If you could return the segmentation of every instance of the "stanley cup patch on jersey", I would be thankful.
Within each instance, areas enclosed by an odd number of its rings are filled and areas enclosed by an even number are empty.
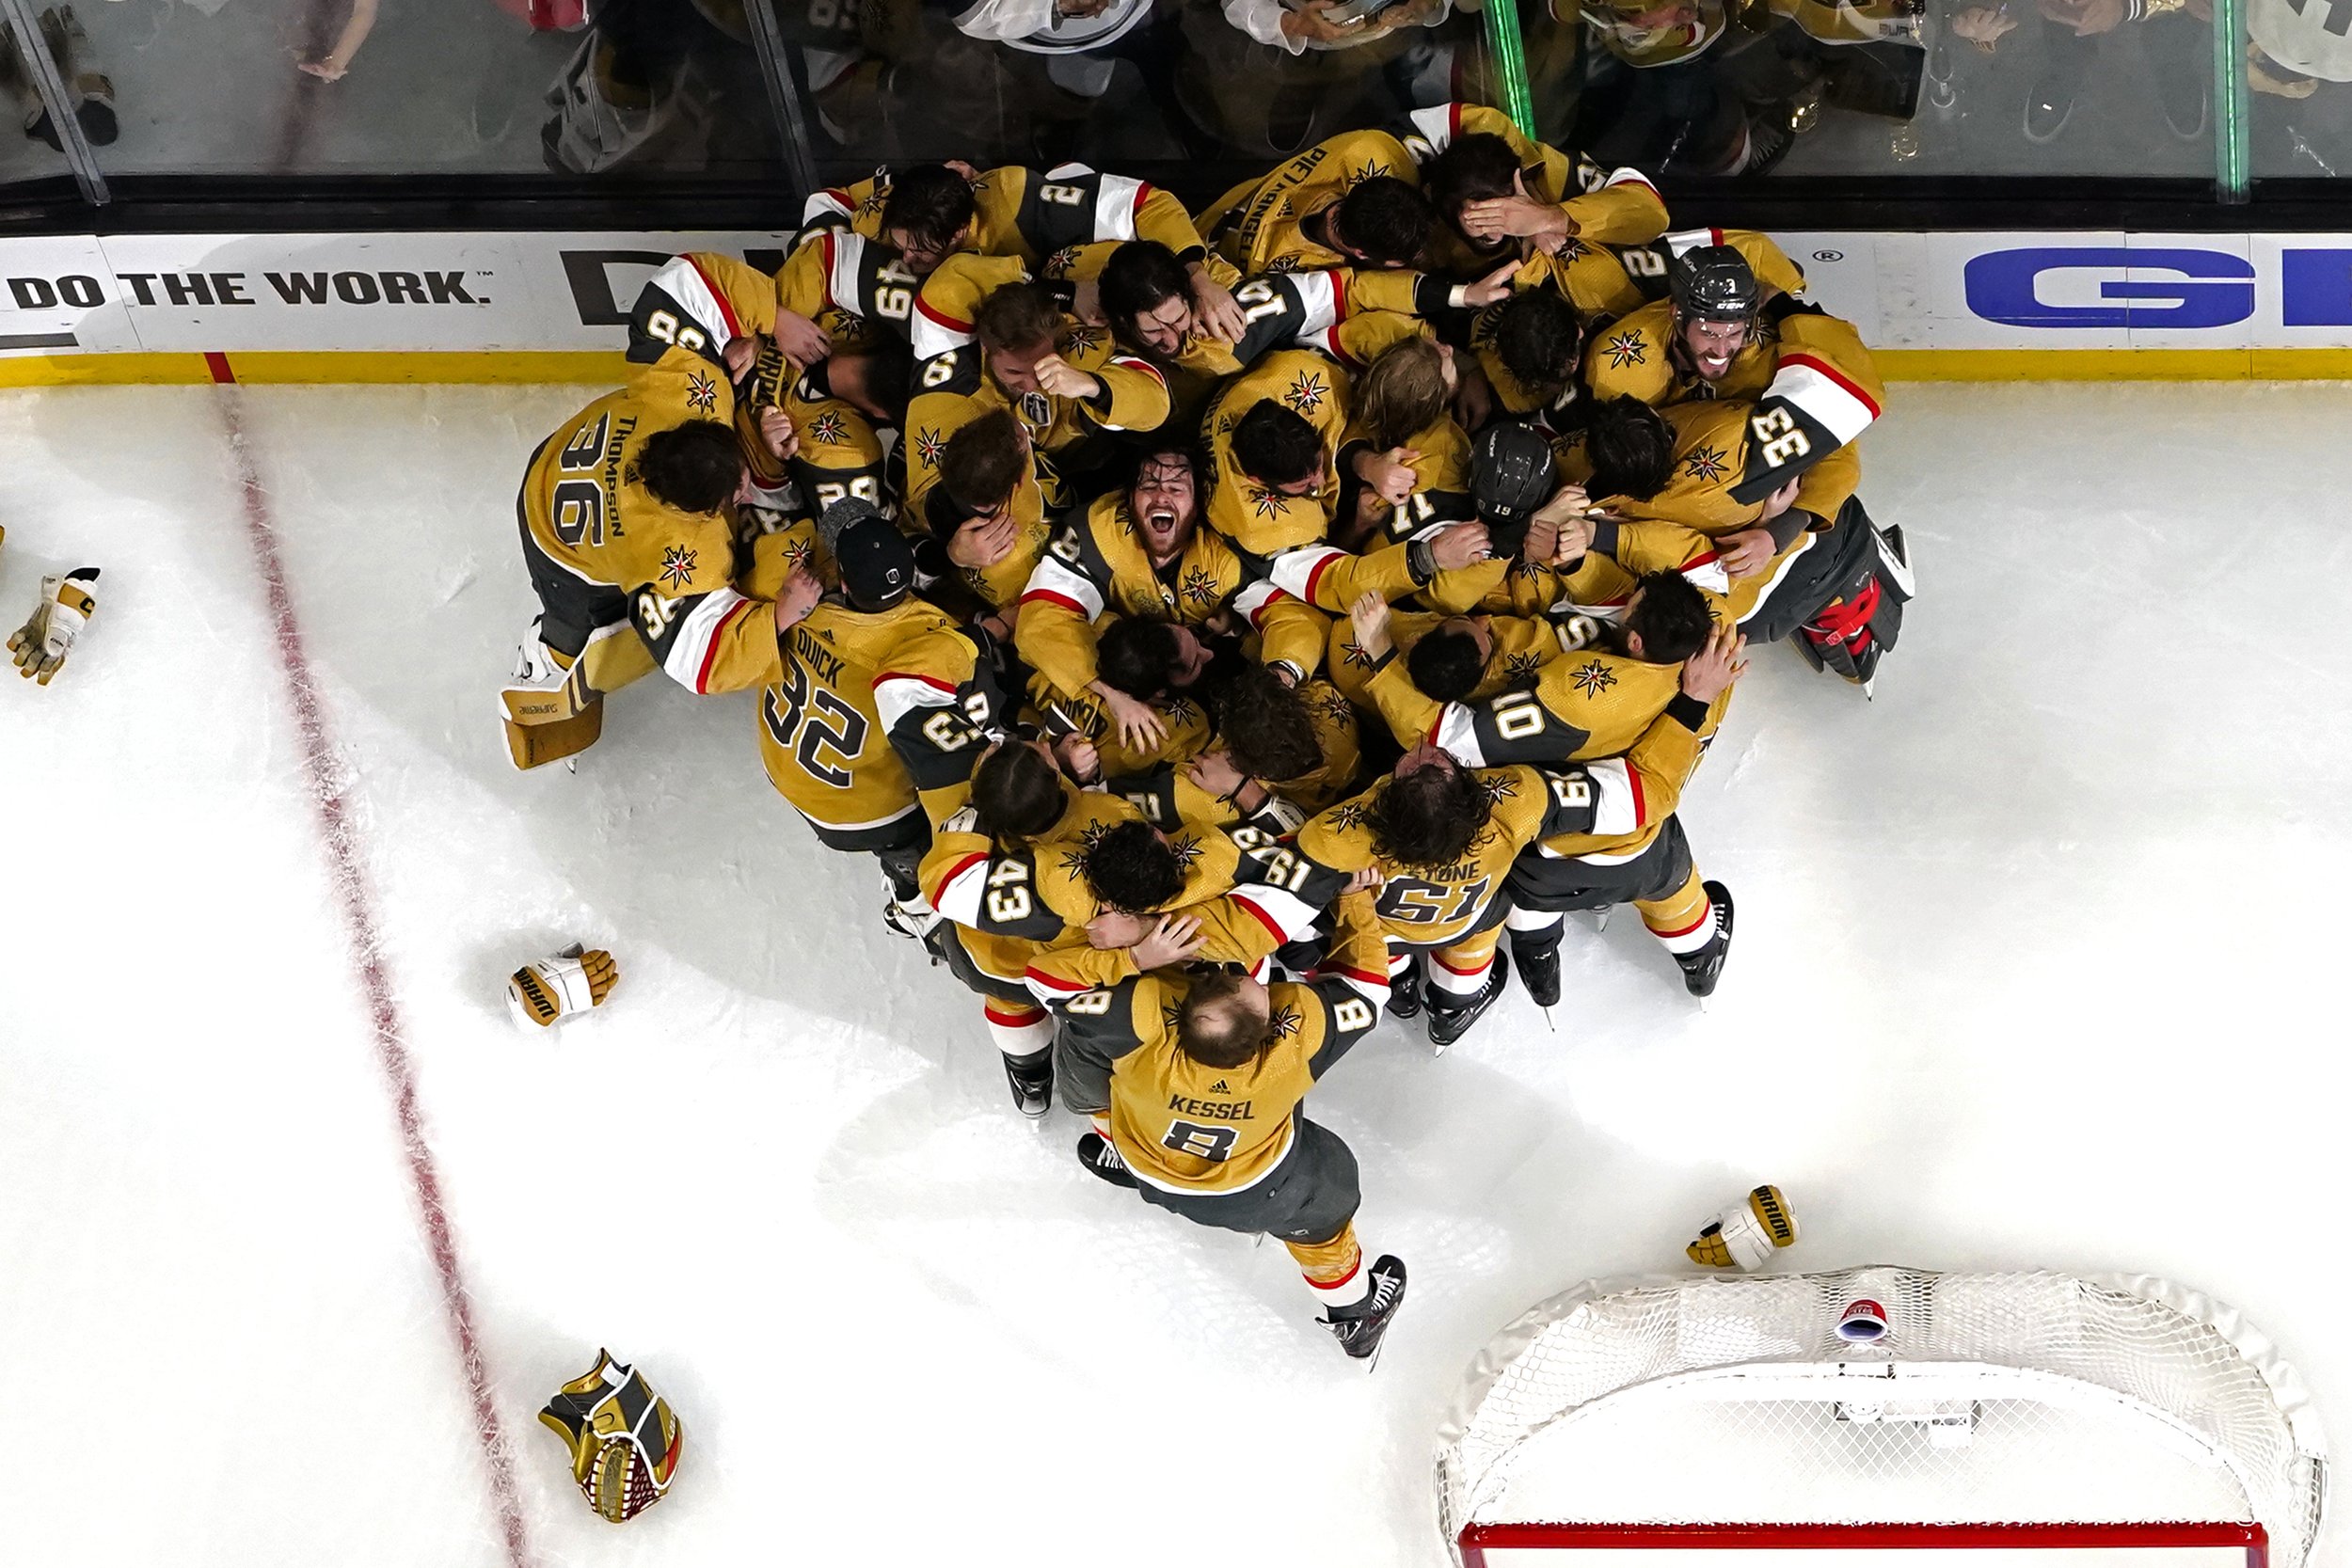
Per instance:
[[[622,1523],[662,1498],[672,1482],[682,1448],[682,1429],[666,1401],[654,1393],[640,1373],[600,1350],[594,1368],[563,1386],[540,1414],[540,1421],[564,1437],[572,1449],[574,1478],[585,1497],[601,1518]]]

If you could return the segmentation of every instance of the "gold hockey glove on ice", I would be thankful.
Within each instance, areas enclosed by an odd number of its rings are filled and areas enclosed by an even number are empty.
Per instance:
[[[655,1394],[640,1373],[600,1350],[596,1364],[587,1373],[564,1385],[540,1414],[540,1420],[565,1439],[572,1449],[574,1479],[596,1513],[611,1522],[623,1522],[662,1498],[672,1482],[682,1448],[682,1429],[666,1400]]]
[[[1792,1245],[1798,1238],[1798,1225],[1781,1192],[1772,1185],[1757,1186],[1740,1203],[1708,1225],[1685,1249],[1691,1259],[1705,1266],[1754,1272],[1762,1267],[1775,1250]]]
[[[101,575],[97,567],[83,567],[62,577],[46,577],[41,583],[40,601],[27,622],[10,636],[7,643],[21,675],[32,678],[45,688],[61,667],[76,638],[94,612],[95,602],[88,586]]]
[[[511,1008],[521,1022],[542,1028],[603,1003],[617,980],[617,968],[611,954],[604,950],[585,950],[576,942],[555,954],[516,971],[509,979],[508,997]]]

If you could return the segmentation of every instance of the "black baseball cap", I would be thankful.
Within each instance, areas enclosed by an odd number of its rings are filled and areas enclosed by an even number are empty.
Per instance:
[[[832,503],[818,519],[818,532],[836,562],[843,589],[855,608],[871,611],[892,608],[911,593],[916,581],[915,557],[912,544],[874,504],[852,496]]]

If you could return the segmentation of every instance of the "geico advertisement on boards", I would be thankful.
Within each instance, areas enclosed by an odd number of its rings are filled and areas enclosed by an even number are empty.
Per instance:
[[[686,248],[727,251],[771,271],[783,261],[781,232],[70,236],[0,241],[0,355],[133,352],[611,352],[636,290],[665,258]],[[2147,234],[2017,231],[1997,233],[1788,232],[1778,236],[1824,308],[1853,321],[1872,344],[1888,349],[2352,348],[2352,236]]]

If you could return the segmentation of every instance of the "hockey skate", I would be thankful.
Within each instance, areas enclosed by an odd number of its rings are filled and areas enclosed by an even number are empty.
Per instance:
[[[1050,1048],[1025,1056],[1004,1055],[1003,1060],[1005,1071],[1015,1103],[1025,1117],[1041,1119],[1051,1108],[1054,1082],[1053,1056]]]
[[[1391,974],[1390,993],[1385,1008],[1391,1017],[1401,1020],[1411,1020],[1422,1011],[1424,997],[1422,960],[1419,955],[1408,955],[1404,968]]]
[[[1509,954],[1498,948],[1488,976],[1479,991],[1467,998],[1454,998],[1449,993],[1433,989],[1429,996],[1428,1037],[1436,1053],[1440,1054],[1458,1040],[1502,995],[1510,976]]]
[[[1076,1151],[1080,1163],[1089,1173],[1115,1186],[1132,1190],[1137,1187],[1137,1180],[1117,1149],[1098,1132],[1089,1130],[1077,1143]]]
[[[1562,996],[1561,927],[1556,926],[1549,932],[1549,940],[1540,947],[1518,942],[1515,931],[1510,952],[1518,966],[1522,985],[1531,999],[1540,1007],[1549,1009],[1558,1004]]]
[[[1393,1255],[1383,1255],[1371,1266],[1372,1286],[1365,1299],[1350,1307],[1331,1309],[1322,1322],[1351,1358],[1375,1364],[1380,1345],[1404,1296],[1406,1285],[1406,1267]]]
[[[1689,954],[1676,954],[1677,962],[1682,971],[1687,990],[1694,997],[1706,998],[1714,990],[1725,959],[1733,932],[1734,906],[1726,886],[1711,880],[1702,883],[1715,914],[1716,927],[1713,935],[1704,946]]]

